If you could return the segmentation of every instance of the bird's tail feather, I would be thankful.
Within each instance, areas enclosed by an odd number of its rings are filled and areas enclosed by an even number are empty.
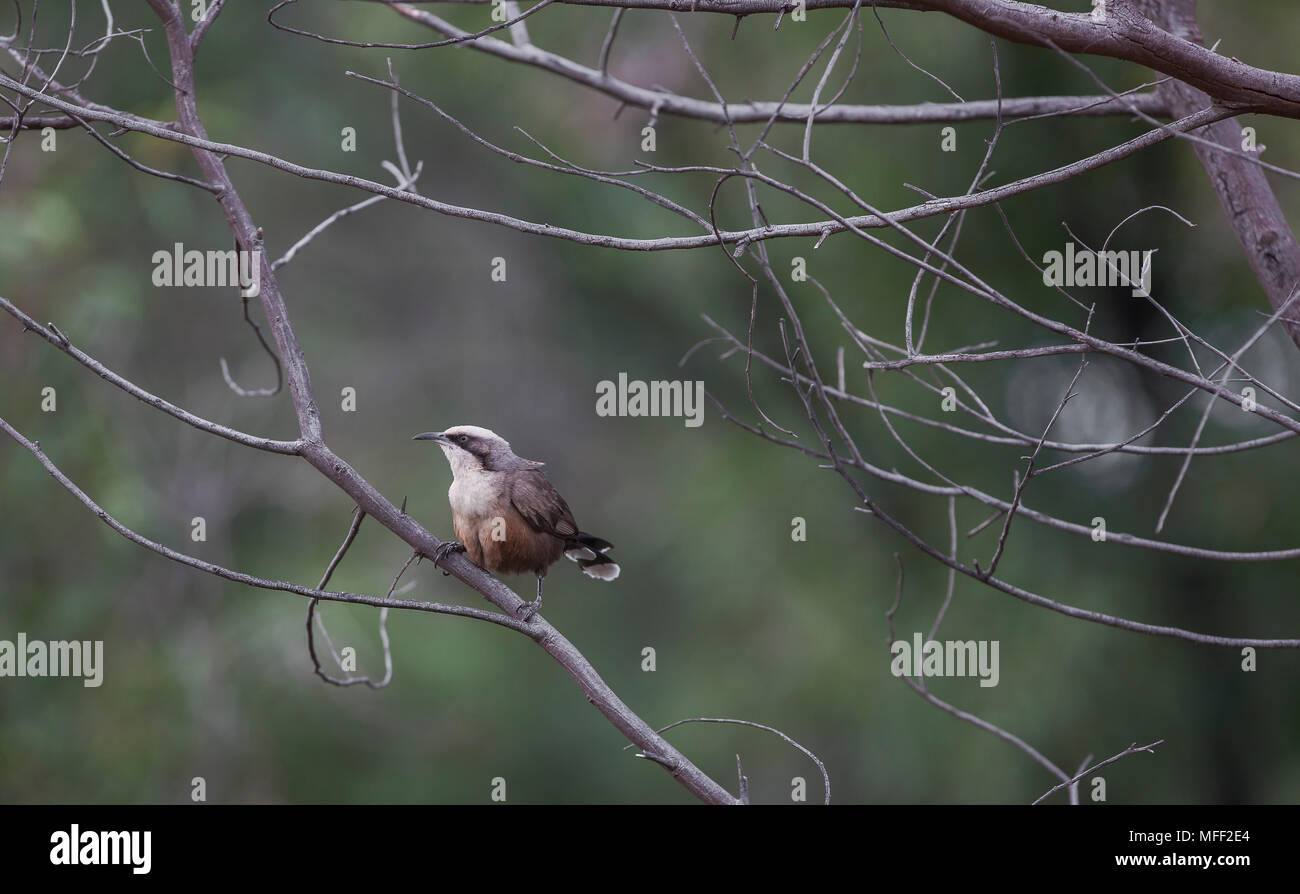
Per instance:
[[[583,573],[594,578],[609,581],[616,579],[620,572],[620,566],[606,555],[606,551],[613,548],[613,544],[603,539],[580,531],[576,536],[565,542],[565,556],[578,563]]]

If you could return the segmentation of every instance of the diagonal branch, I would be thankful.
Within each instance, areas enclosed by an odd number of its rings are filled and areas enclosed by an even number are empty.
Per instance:
[[[761,101],[722,104],[681,95],[658,88],[648,89],[608,74],[604,47],[598,69],[585,66],[567,57],[532,45],[525,47],[484,36],[465,46],[495,57],[533,66],[600,92],[627,105],[685,118],[723,123],[765,123],[773,119],[779,122],[804,124],[815,109],[817,123],[890,124],[953,123],[996,118],[998,107],[996,99],[951,103],[889,104],[868,105],[834,104],[819,107],[813,104]],[[1103,116],[1128,114],[1126,107],[1110,96],[1042,96],[1003,99],[1003,115],[1016,118],[1055,115]],[[403,4],[393,4],[397,12],[436,31],[456,38],[471,34],[435,14]],[[1166,115],[1166,103],[1152,92],[1132,97],[1136,104],[1152,116]],[[621,4],[616,16],[635,3]]]
[[[248,159],[299,177],[357,188],[454,217],[490,223],[525,233],[563,239],[584,245],[638,251],[662,251],[700,248],[726,244],[749,244],[776,238],[819,237],[856,229],[873,229],[992,204],[1009,197],[1066,181],[1079,175],[1123,159],[1177,135],[1229,115],[1229,110],[1211,107],[1073,163],[1007,184],[952,198],[938,198],[882,216],[876,213],[805,223],[765,225],[739,231],[723,231],[702,235],[640,239],[585,232],[519,219],[508,215],[453,205],[357,176],[306,167],[254,149],[208,140],[206,132],[196,133],[126,116],[114,110],[98,111],[69,103],[26,86],[0,73],[0,85],[62,111],[190,146],[200,156],[228,155]],[[754,171],[731,171],[734,176],[758,177]],[[717,169],[700,167],[692,170],[712,171]]]
[[[432,557],[442,543],[389,501],[326,445],[305,357],[290,322],[288,310],[273,270],[262,264],[260,298],[284,365],[303,441],[300,455],[353,499],[358,508],[408,543],[420,555]],[[689,791],[707,803],[734,804],[738,800],[684,756],[623,703],[584,656],[562,634],[537,614],[527,626],[527,633],[577,681],[587,697],[615,727],[646,752],[658,755],[662,766]],[[164,25],[171,56],[177,110],[181,129],[193,140],[207,142],[207,134],[198,114],[191,47],[180,11],[165,0],[149,0],[151,8]],[[240,246],[246,250],[256,247],[258,229],[230,179],[222,158],[207,149],[195,147],[194,156],[209,181],[223,188],[218,200]],[[443,560],[442,567],[511,616],[510,622],[525,603],[516,593],[461,554],[452,553]]]
[[[1154,753],[1154,748],[1164,743],[1163,738],[1145,746],[1138,746],[1136,741],[1121,752],[1082,771],[1070,779],[1055,786],[1036,799],[1032,804],[1037,805],[1052,794],[1067,786],[1072,786],[1089,774],[1104,766],[1111,764],[1129,755],[1140,752]]]
[[[1300,282],[1300,246],[1263,171],[1259,167],[1236,156],[1197,142],[1192,146],[1206,173],[1223,209],[1225,218],[1235,234],[1255,275],[1274,310],[1282,308]],[[1167,25],[1172,32],[1199,46],[1201,39],[1196,23],[1194,0],[1143,0],[1143,4],[1155,20]],[[1172,80],[1159,85],[1157,91],[1177,117],[1205,102],[1205,93],[1188,84]],[[1242,130],[1236,119],[1227,119],[1204,127],[1199,134],[1210,143],[1235,148],[1242,144]],[[1300,347],[1300,323],[1287,319],[1282,324],[1294,342]]]
[[[397,608],[468,617],[502,626],[531,636],[534,632],[529,626],[508,615],[467,606],[406,600],[306,587],[288,582],[261,578],[226,568],[171,549],[138,533],[124,525],[97,504],[53,463],[37,443],[27,438],[0,416],[0,429],[21,446],[33,454],[50,475],[76,498],[93,514],[125,539],[176,562],[234,582],[262,589],[287,592],[317,600],[369,605],[384,608]]]
[[[1096,22],[1088,12],[1069,13],[1017,0],[863,0],[862,6],[943,12],[991,35],[1043,49],[1058,46],[1068,52],[1104,56],[1140,64],[1183,81],[1224,102],[1282,117],[1300,118],[1300,76],[1258,68],[1218,54],[1161,27],[1142,14],[1139,0],[1107,0],[1105,18]],[[689,11],[735,16],[784,13],[793,6],[788,0],[689,0]],[[567,5],[678,10],[687,5],[680,0],[556,0]],[[807,10],[852,8],[858,0],[802,0]],[[411,3],[389,3],[398,12],[416,20],[429,17]],[[489,3],[493,0],[459,0],[468,3]]]
[[[767,725],[747,720],[723,718],[699,717],[679,720],[658,729],[659,734],[679,726],[690,723],[712,723],[741,725],[759,729],[772,733],[808,757],[816,764],[823,778],[824,790],[824,805],[830,805],[830,781],[828,772],[822,760],[811,751],[780,730]],[[748,780],[740,773],[743,788],[747,788]]]
[[[0,308],[22,323],[25,329],[33,332],[107,381],[141,401],[195,428],[252,448],[285,455],[298,455],[302,446],[300,441],[284,441],[268,439],[244,433],[199,417],[149,392],[123,377],[74,346],[66,336],[52,324],[43,326],[3,297],[0,297]]]

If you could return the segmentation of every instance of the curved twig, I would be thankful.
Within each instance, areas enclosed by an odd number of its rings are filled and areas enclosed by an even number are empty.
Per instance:
[[[824,764],[813,752],[783,732],[773,727],[747,720],[724,718],[696,717],[676,721],[658,729],[659,734],[679,726],[690,723],[713,723],[741,725],[760,729],[774,734],[810,758],[817,766],[822,776],[824,785],[824,805],[830,805],[830,779]],[[742,788],[747,790],[747,781],[741,773]]]

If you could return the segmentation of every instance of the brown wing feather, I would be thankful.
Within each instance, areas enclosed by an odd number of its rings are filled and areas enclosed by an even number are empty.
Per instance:
[[[510,500],[514,507],[529,525],[539,532],[547,533],[564,540],[572,539],[578,532],[577,525],[567,504],[540,470],[531,470],[516,475],[511,488]]]

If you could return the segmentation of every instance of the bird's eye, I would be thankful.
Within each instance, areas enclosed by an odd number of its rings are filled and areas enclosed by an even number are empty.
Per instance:
[[[468,439],[467,436],[462,434],[457,436],[457,440],[461,443],[465,443]]]

